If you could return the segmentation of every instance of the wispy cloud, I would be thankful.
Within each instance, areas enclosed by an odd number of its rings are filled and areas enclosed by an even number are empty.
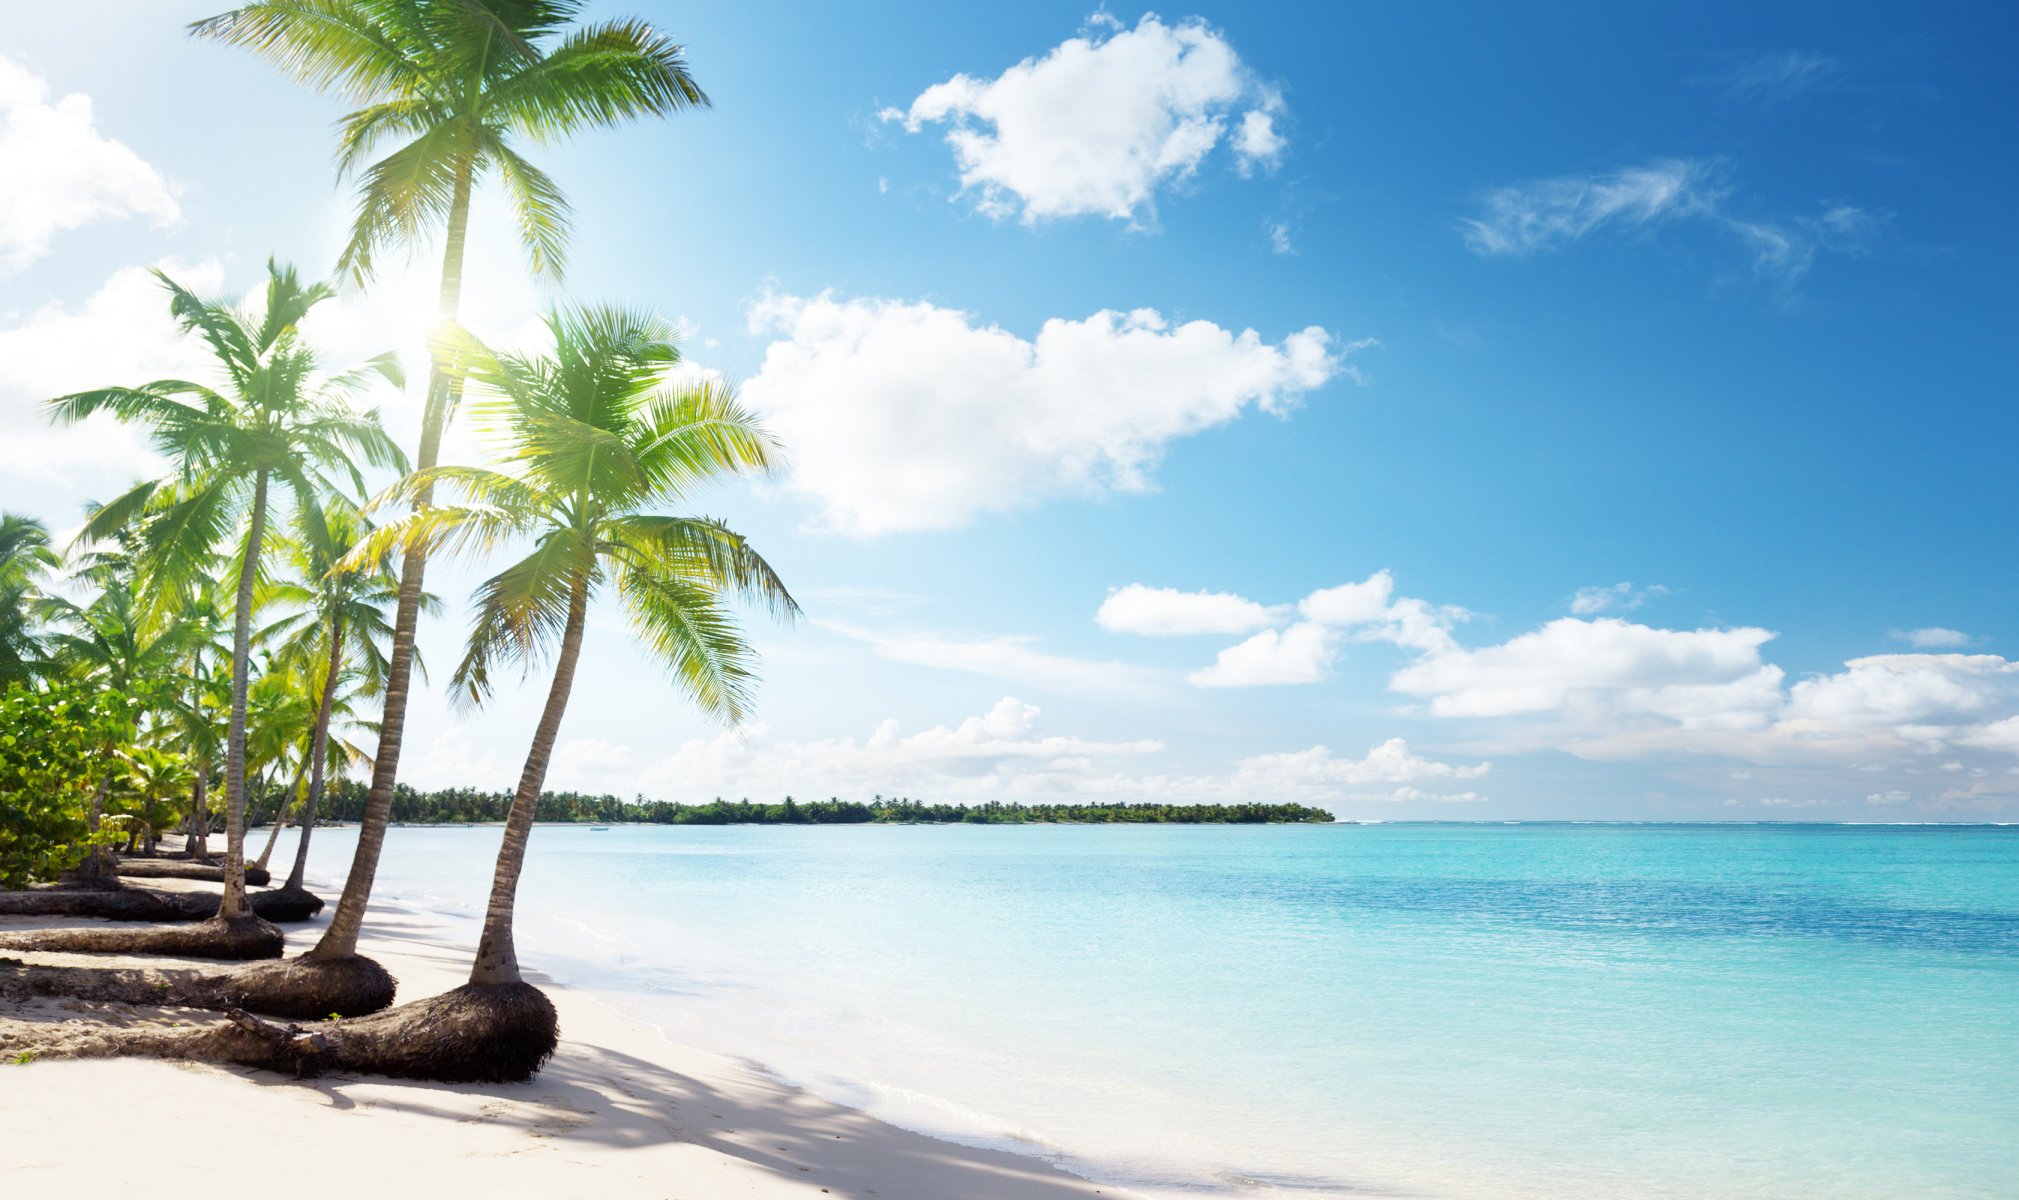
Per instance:
[[[1654,597],[1667,594],[1669,589],[1661,585],[1638,587],[1629,581],[1610,585],[1579,588],[1571,600],[1570,611],[1577,615],[1589,615],[1611,611],[1624,612],[1637,609]]]
[[[815,617],[810,623],[815,627],[868,645],[875,654],[885,659],[934,669],[974,674],[1064,694],[1148,694],[1156,691],[1156,673],[1117,661],[1093,661],[1049,653],[1036,648],[1034,638],[1017,636],[960,637],[931,633],[893,633]]]
[[[1690,82],[1717,90],[1734,103],[1761,108],[1774,108],[1807,94],[1828,89],[1836,85],[1842,74],[1841,64],[1831,56],[1816,51],[1791,50],[1750,54],[1731,61],[1722,68],[1693,77]]]
[[[1817,214],[1768,219],[1733,212],[1731,187],[1721,166],[1710,160],[1669,158],[1607,172],[1540,179],[1494,189],[1482,198],[1478,214],[1459,223],[1466,245],[1480,256],[1517,258],[1556,251],[1595,236],[1649,237],[1661,229],[1694,224],[1723,234],[1747,254],[1755,273],[1787,285],[1801,279],[1821,252],[1858,253],[1876,236],[1883,222],[1878,215],[1853,205],[1833,202]]]
[[[1893,639],[1904,642],[1918,649],[1938,649],[1955,648],[1967,645],[1971,640],[1968,634],[1958,630],[1942,627],[1923,627],[1909,630],[1894,630],[1889,633]]]

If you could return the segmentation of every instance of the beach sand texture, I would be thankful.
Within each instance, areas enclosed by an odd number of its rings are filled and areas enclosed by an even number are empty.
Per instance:
[[[519,1196],[716,1200],[722,1198],[878,1197],[882,1200],[1130,1200],[1134,1193],[1081,1180],[1033,1159],[913,1134],[782,1083],[753,1066],[681,1046],[587,994],[533,976],[559,1009],[563,1039],[557,1055],[531,1084],[445,1085],[337,1075],[303,1080],[253,1070],[139,1059],[11,1061],[25,1038],[46,1039],[63,1021],[186,1024],[222,1020],[214,1013],[39,1000],[0,1008],[0,1192],[10,1196],[54,1195],[88,1181],[93,1190],[140,1191],[153,1198],[217,1196],[220,1185],[306,1197]],[[437,994],[464,982],[471,949],[443,942],[419,912],[375,905],[361,949],[396,974],[402,1001]],[[19,953],[28,962],[212,970],[217,965],[188,960]],[[287,926],[291,954],[314,946],[328,911],[316,922]],[[0,918],[4,929],[84,924],[47,918]]]

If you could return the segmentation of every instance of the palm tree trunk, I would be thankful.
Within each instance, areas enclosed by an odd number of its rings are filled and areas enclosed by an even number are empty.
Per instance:
[[[283,890],[302,890],[310,839],[316,823],[319,800],[324,786],[328,733],[338,678],[342,663],[343,625],[341,615],[332,616],[330,631],[330,649],[323,692],[319,703],[310,752],[311,759],[309,788],[299,822],[300,833],[293,865]]]
[[[196,776],[192,789],[192,806],[184,850],[184,857],[195,859],[208,858],[207,842],[209,829],[209,815],[206,808],[207,788],[209,765],[207,761],[197,763]]]
[[[268,474],[263,468],[257,474],[246,545],[237,588],[233,646],[232,693],[225,779],[227,852],[223,873],[223,896],[219,916],[227,921],[249,911],[244,874],[244,846],[246,794],[246,728],[251,610],[257,565],[267,514]]]
[[[425,550],[416,544],[403,554],[378,746],[352,866],[331,923],[311,955],[324,959],[354,956],[390,816],[402,746],[412,659],[426,559]],[[445,253],[438,303],[438,320],[455,321],[459,307],[474,161],[466,160],[458,169],[445,238]],[[431,367],[416,470],[424,471],[436,467],[445,426],[460,396],[460,384],[435,361]],[[416,511],[432,502],[431,483],[415,496]]]
[[[305,761],[293,784],[281,796],[275,812],[268,839],[255,865],[263,870],[267,868],[280,831],[286,823],[286,817],[291,798],[301,792],[309,766]]]
[[[508,816],[471,980],[472,985],[522,982],[513,941],[513,920],[517,884],[523,867],[526,847],[547,768],[571,690],[582,641],[588,597],[588,575],[585,569],[573,581],[566,627],[554,677]]]

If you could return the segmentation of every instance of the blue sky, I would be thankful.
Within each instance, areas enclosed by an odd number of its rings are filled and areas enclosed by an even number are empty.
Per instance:
[[[758,541],[807,604],[808,624],[760,631],[768,675],[757,725],[725,734],[691,717],[630,649],[614,614],[598,625],[551,784],[678,798],[903,792],[938,798],[1303,798],[1352,817],[2000,818],[2019,805],[2019,667],[2015,667],[2012,329],[2013,15],[2003,6],[1952,6],[1936,17],[1875,5],[1704,6],[1668,14],[1558,5],[1546,18],[1496,7],[1194,5],[1160,13],[1070,5],[668,6],[634,2],[590,14],[641,13],[680,37],[715,109],[538,152],[575,201],[578,225],[565,289],[530,282],[495,205],[479,211],[468,323],[507,343],[554,297],[647,304],[686,320],[690,361],[735,380],[786,441],[793,465],[769,484],[705,498]],[[269,253],[326,271],[347,217],[329,162],[334,101],[302,91],[248,56],[180,35],[210,4],[79,2],[15,15],[0,46],[0,175],[37,181],[0,206],[0,504],[64,526],[149,464],[117,431],[43,429],[34,404],[53,392],[188,368],[139,269],[158,262],[214,291],[247,291]],[[416,712],[405,777],[422,786],[512,780],[541,688],[537,683],[468,718],[431,696]],[[319,331],[337,356],[415,346],[432,288],[427,257],[363,297],[346,297]],[[456,654],[459,612],[424,631],[438,663]],[[481,574],[474,564],[430,576],[457,601]],[[413,397],[383,396],[390,423],[411,429]]]

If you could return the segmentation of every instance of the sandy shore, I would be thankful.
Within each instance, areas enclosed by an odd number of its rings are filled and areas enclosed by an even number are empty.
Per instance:
[[[1035,1159],[962,1146],[907,1132],[774,1080],[755,1067],[680,1046],[586,994],[535,977],[558,1007],[564,1041],[538,1079],[524,1085],[439,1085],[340,1075],[305,1081],[257,1071],[142,1060],[0,1062],[0,1172],[9,1195],[51,1195],[74,1189],[143,1189],[149,1197],[216,1196],[224,1170],[243,1187],[308,1197],[504,1195],[715,1200],[719,1198],[877,1197],[886,1200],[1062,1200],[1092,1196],[1128,1200],[1135,1194],[1072,1177]],[[362,948],[397,975],[403,1001],[434,994],[463,982],[471,949],[444,942],[427,914],[375,905]],[[193,1010],[106,1010],[102,1006],[37,1002],[26,1009],[0,1005],[0,1047],[26,1022],[107,1019],[194,1023],[217,1019]],[[11,954],[36,963],[216,967],[188,960]],[[286,927],[291,954],[315,944],[320,920]],[[0,917],[0,928],[88,923]]]

